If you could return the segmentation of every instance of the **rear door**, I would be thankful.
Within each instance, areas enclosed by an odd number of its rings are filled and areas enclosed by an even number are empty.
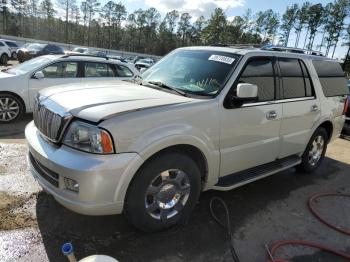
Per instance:
[[[78,73],[79,72],[78,67],[79,63],[76,61],[65,61],[63,62],[57,62],[49,65],[34,72],[29,80],[29,95],[31,106],[33,106],[34,100],[36,95],[38,91],[44,88],[62,84],[75,83],[81,82],[81,78]],[[42,71],[45,77],[41,79],[36,79],[32,76],[38,71]]]
[[[221,138],[220,145],[221,157],[220,176],[222,177],[246,169],[274,161],[278,157],[280,146],[280,127],[282,116],[282,104],[275,103],[278,93],[278,82],[275,75],[276,69],[274,57],[253,57],[248,59],[239,77],[227,95],[222,113],[221,128]],[[227,103],[235,94],[238,83],[250,83],[258,86],[258,98],[253,101],[247,101],[242,104],[238,105]]]
[[[282,103],[283,109],[283,119],[281,125],[281,149],[279,157],[282,158],[291,155],[303,152],[310,137],[310,134],[314,125],[320,117],[321,113],[319,100],[316,96],[311,78],[308,70],[305,64],[302,60],[294,58],[278,58],[278,62],[280,71],[280,76],[282,99],[278,102]]]

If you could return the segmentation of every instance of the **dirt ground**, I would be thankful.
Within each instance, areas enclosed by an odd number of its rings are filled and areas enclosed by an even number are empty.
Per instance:
[[[270,245],[279,240],[294,239],[308,240],[350,253],[350,238],[323,225],[311,215],[306,204],[310,195],[319,192],[350,192],[350,140],[338,139],[329,146],[326,159],[317,172],[311,175],[297,174],[294,169],[288,170],[229,192],[210,191],[203,193],[188,224],[159,233],[147,234],[135,230],[122,215],[93,217],[76,214],[59,205],[51,196],[44,193],[29,173],[26,162],[27,149],[23,136],[23,128],[31,119],[31,115],[27,115],[23,120],[13,125],[0,125],[0,261],[68,261],[60,252],[60,248],[63,243],[71,241],[79,259],[92,254],[106,254],[114,257],[121,261],[152,261],[156,262],[167,261],[171,262],[190,261],[232,261],[226,232],[215,223],[210,215],[208,204],[211,197],[218,196],[225,200],[230,210],[236,250],[242,262],[255,262],[266,261],[265,245]],[[317,206],[325,218],[344,227],[350,228],[350,199],[331,198],[318,201]],[[304,248],[287,247],[278,252],[279,257],[288,258],[292,261],[345,261],[324,253]]]

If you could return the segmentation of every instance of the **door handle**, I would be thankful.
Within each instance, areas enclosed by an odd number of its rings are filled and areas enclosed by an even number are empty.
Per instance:
[[[278,118],[277,117],[277,115],[276,111],[272,110],[273,111],[269,111],[266,116],[266,118],[270,120]]]
[[[312,105],[311,110],[313,112],[320,110],[319,109],[318,105]]]

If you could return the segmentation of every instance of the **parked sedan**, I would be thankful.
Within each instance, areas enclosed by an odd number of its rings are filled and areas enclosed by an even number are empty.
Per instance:
[[[62,48],[56,45],[50,44],[39,44],[35,43],[37,44],[31,44],[24,48],[21,48],[17,53],[17,57],[19,61],[19,62],[23,62],[35,57],[52,54],[64,54],[64,52]]]
[[[50,55],[38,57],[18,65],[4,72],[0,72],[0,124],[6,122],[10,122],[15,120],[25,113],[32,112],[34,105],[34,99],[38,91],[47,87],[64,84],[86,82],[116,79],[131,79],[139,74],[138,70],[131,64],[121,62],[117,60],[112,60],[107,58],[103,58],[80,55]]]

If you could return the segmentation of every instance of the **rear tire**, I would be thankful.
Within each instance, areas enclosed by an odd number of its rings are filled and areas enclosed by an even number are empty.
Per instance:
[[[0,93],[0,124],[9,123],[10,123],[20,118],[24,113],[24,106],[21,100],[17,97],[11,94],[5,93]]]
[[[7,65],[7,63],[9,59],[10,58],[6,55],[8,54],[2,54],[0,58],[0,64],[5,65]]]
[[[319,167],[323,160],[327,149],[328,137],[327,131],[322,127],[320,127],[316,129],[316,130],[310,139],[310,140],[302,156],[302,160],[301,164],[297,166],[297,172],[311,173],[317,169]]]
[[[183,154],[176,152],[168,152],[161,155],[157,156],[145,163],[137,173],[128,190],[125,206],[125,213],[133,225],[139,229],[146,232],[159,231],[170,227],[177,224],[186,222],[197,202],[201,191],[201,176],[200,171],[196,163],[189,157]]]

